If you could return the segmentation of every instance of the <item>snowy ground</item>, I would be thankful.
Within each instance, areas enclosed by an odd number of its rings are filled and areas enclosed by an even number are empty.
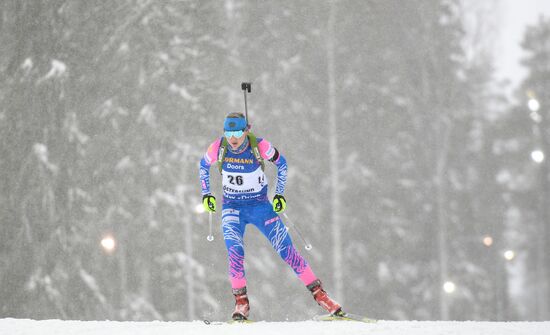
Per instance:
[[[430,322],[380,321],[375,324],[368,324],[356,322],[317,322],[313,321],[293,322],[259,322],[251,324],[239,324],[207,325],[201,321],[189,322],[153,322],[67,321],[53,320],[39,321],[19,319],[0,319],[0,334],[19,335],[102,335],[110,334],[123,335],[209,335],[219,334],[228,335],[250,335],[254,334],[271,335],[305,335],[309,334],[322,335],[348,335],[355,334],[398,335],[541,335],[550,335],[550,322]]]

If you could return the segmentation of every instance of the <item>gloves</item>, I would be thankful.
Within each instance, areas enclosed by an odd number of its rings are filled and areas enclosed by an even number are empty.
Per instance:
[[[276,213],[280,213],[284,211],[286,208],[286,200],[284,196],[282,195],[276,194],[273,199],[273,209]]]
[[[210,194],[206,194],[204,195],[203,196],[203,206],[206,211],[211,212],[215,212],[216,210],[216,198]]]

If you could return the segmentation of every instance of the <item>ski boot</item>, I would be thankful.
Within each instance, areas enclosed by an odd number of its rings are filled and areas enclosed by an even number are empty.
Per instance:
[[[311,291],[311,292],[315,301],[323,308],[328,311],[331,315],[338,316],[343,316],[346,314],[342,311],[342,307],[335,301],[330,298],[326,292],[322,287],[321,281],[317,279],[306,287]]]
[[[235,305],[235,309],[232,315],[232,319],[236,321],[240,321],[247,320],[249,315],[249,308],[250,310],[249,301],[247,295],[247,291],[246,286],[242,288],[233,290],[233,294],[235,297],[236,302]]]

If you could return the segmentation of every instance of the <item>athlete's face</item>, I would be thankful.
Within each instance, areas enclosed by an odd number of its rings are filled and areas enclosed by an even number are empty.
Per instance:
[[[246,132],[245,130],[242,136],[237,138],[238,137],[230,136],[232,137],[227,137],[228,142],[231,146],[233,150],[237,149],[238,147],[242,145],[245,140],[245,139],[248,134],[248,129]]]

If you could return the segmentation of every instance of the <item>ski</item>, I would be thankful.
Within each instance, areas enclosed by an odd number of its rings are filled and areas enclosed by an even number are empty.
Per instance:
[[[204,319],[203,322],[207,325],[221,325],[225,324],[225,322],[217,321],[213,321],[206,319]]]
[[[215,325],[234,324],[245,324],[254,323],[254,321],[246,319],[247,320],[237,320],[219,321],[213,321],[205,319],[205,320],[202,321],[207,325]]]
[[[338,316],[330,314],[324,315],[318,315],[313,317],[313,320],[318,321],[328,322],[329,321],[354,321],[368,323],[376,323],[377,321],[378,320],[367,318],[367,317],[355,314],[348,313],[344,313],[342,316]]]

